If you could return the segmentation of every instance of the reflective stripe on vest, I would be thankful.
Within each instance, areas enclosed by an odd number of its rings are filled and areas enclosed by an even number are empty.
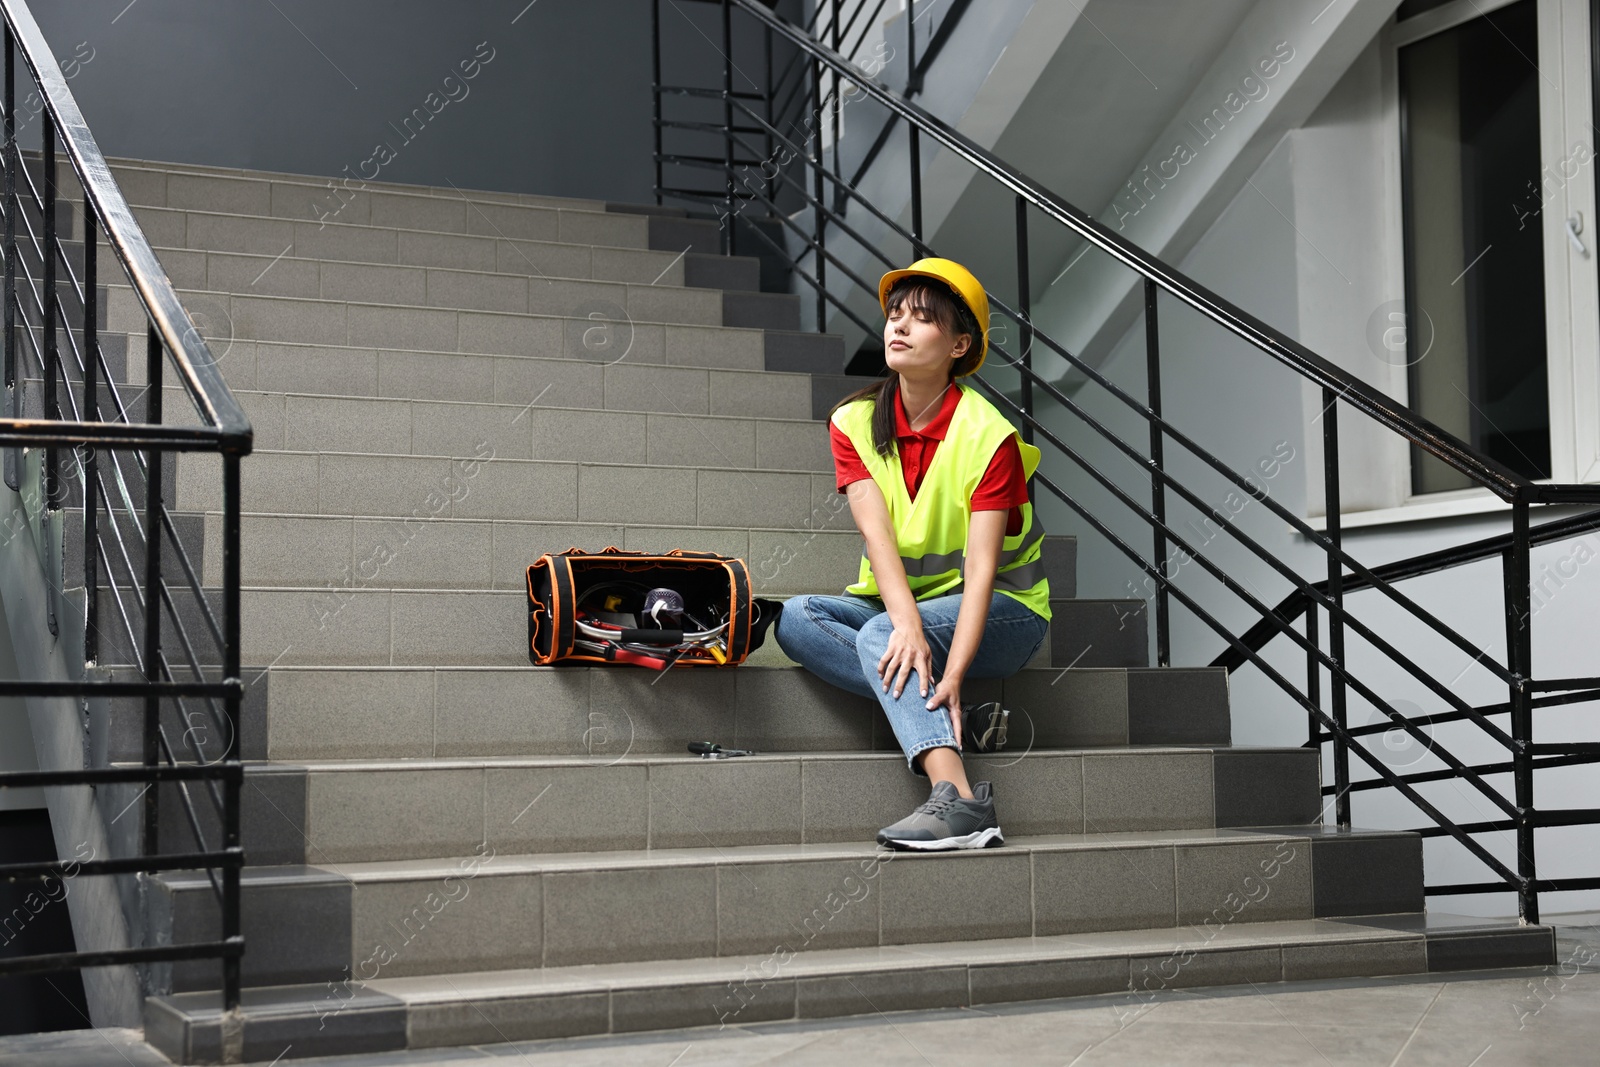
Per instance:
[[[832,421],[847,435],[885,500],[896,537],[898,551],[913,595],[919,600],[956,593],[964,587],[965,551],[971,516],[971,498],[998,447],[1017,431],[992,405],[973,390],[956,383],[963,395],[954,411],[944,440],[939,444],[914,501],[910,497],[898,455],[885,459],[873,446],[871,428],[874,400],[861,400],[835,411]],[[1043,529],[1035,520],[1031,502],[1021,505],[1022,529],[1017,535],[1003,538],[993,587],[1049,620],[1049,589],[1041,558]],[[867,557],[862,556],[858,580],[846,592],[867,596],[880,595]],[[1037,448],[1018,440],[1026,478],[1037,469],[1040,454]]]

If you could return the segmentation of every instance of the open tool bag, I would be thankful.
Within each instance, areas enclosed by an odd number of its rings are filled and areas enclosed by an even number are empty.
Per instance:
[[[596,553],[576,548],[544,554],[527,569],[529,652],[532,663],[539,666],[590,663],[629,663],[656,669],[679,666],[734,666],[762,644],[768,626],[775,622],[783,602],[752,598],[748,568],[742,559],[676,549],[663,555],[606,548]]]

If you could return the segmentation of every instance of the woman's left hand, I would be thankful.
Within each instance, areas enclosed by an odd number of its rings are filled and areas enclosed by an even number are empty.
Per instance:
[[[961,679],[959,675],[945,674],[939,681],[926,706],[930,712],[945,709],[951,718],[953,736],[958,750],[962,743],[962,708],[960,694]]]

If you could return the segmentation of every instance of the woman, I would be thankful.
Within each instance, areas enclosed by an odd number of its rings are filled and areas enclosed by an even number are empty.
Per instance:
[[[843,399],[833,412],[831,429],[838,485],[866,542],[858,580],[843,596],[806,595],[789,599],[778,624],[777,640],[789,657],[836,686],[879,700],[912,769],[934,783],[928,802],[876,835],[879,844],[927,851],[1003,844],[989,782],[969,783],[961,756],[963,734],[975,728],[960,699],[964,679],[1009,677],[1030,660],[1044,638],[1050,616],[1048,585],[1040,558],[1043,531],[1034,520],[1026,485],[1040,457],[989,402],[957,381],[980,368],[987,351],[988,301],[980,282],[963,267],[949,260],[925,259],[880,280],[887,379]]]

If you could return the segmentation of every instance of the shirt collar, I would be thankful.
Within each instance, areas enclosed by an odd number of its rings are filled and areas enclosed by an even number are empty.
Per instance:
[[[941,441],[945,439],[952,416],[962,395],[960,387],[952,381],[943,394],[939,410],[931,422],[919,431],[911,429],[902,398],[897,389],[895,396],[895,407],[896,437],[907,438],[920,436]]]

